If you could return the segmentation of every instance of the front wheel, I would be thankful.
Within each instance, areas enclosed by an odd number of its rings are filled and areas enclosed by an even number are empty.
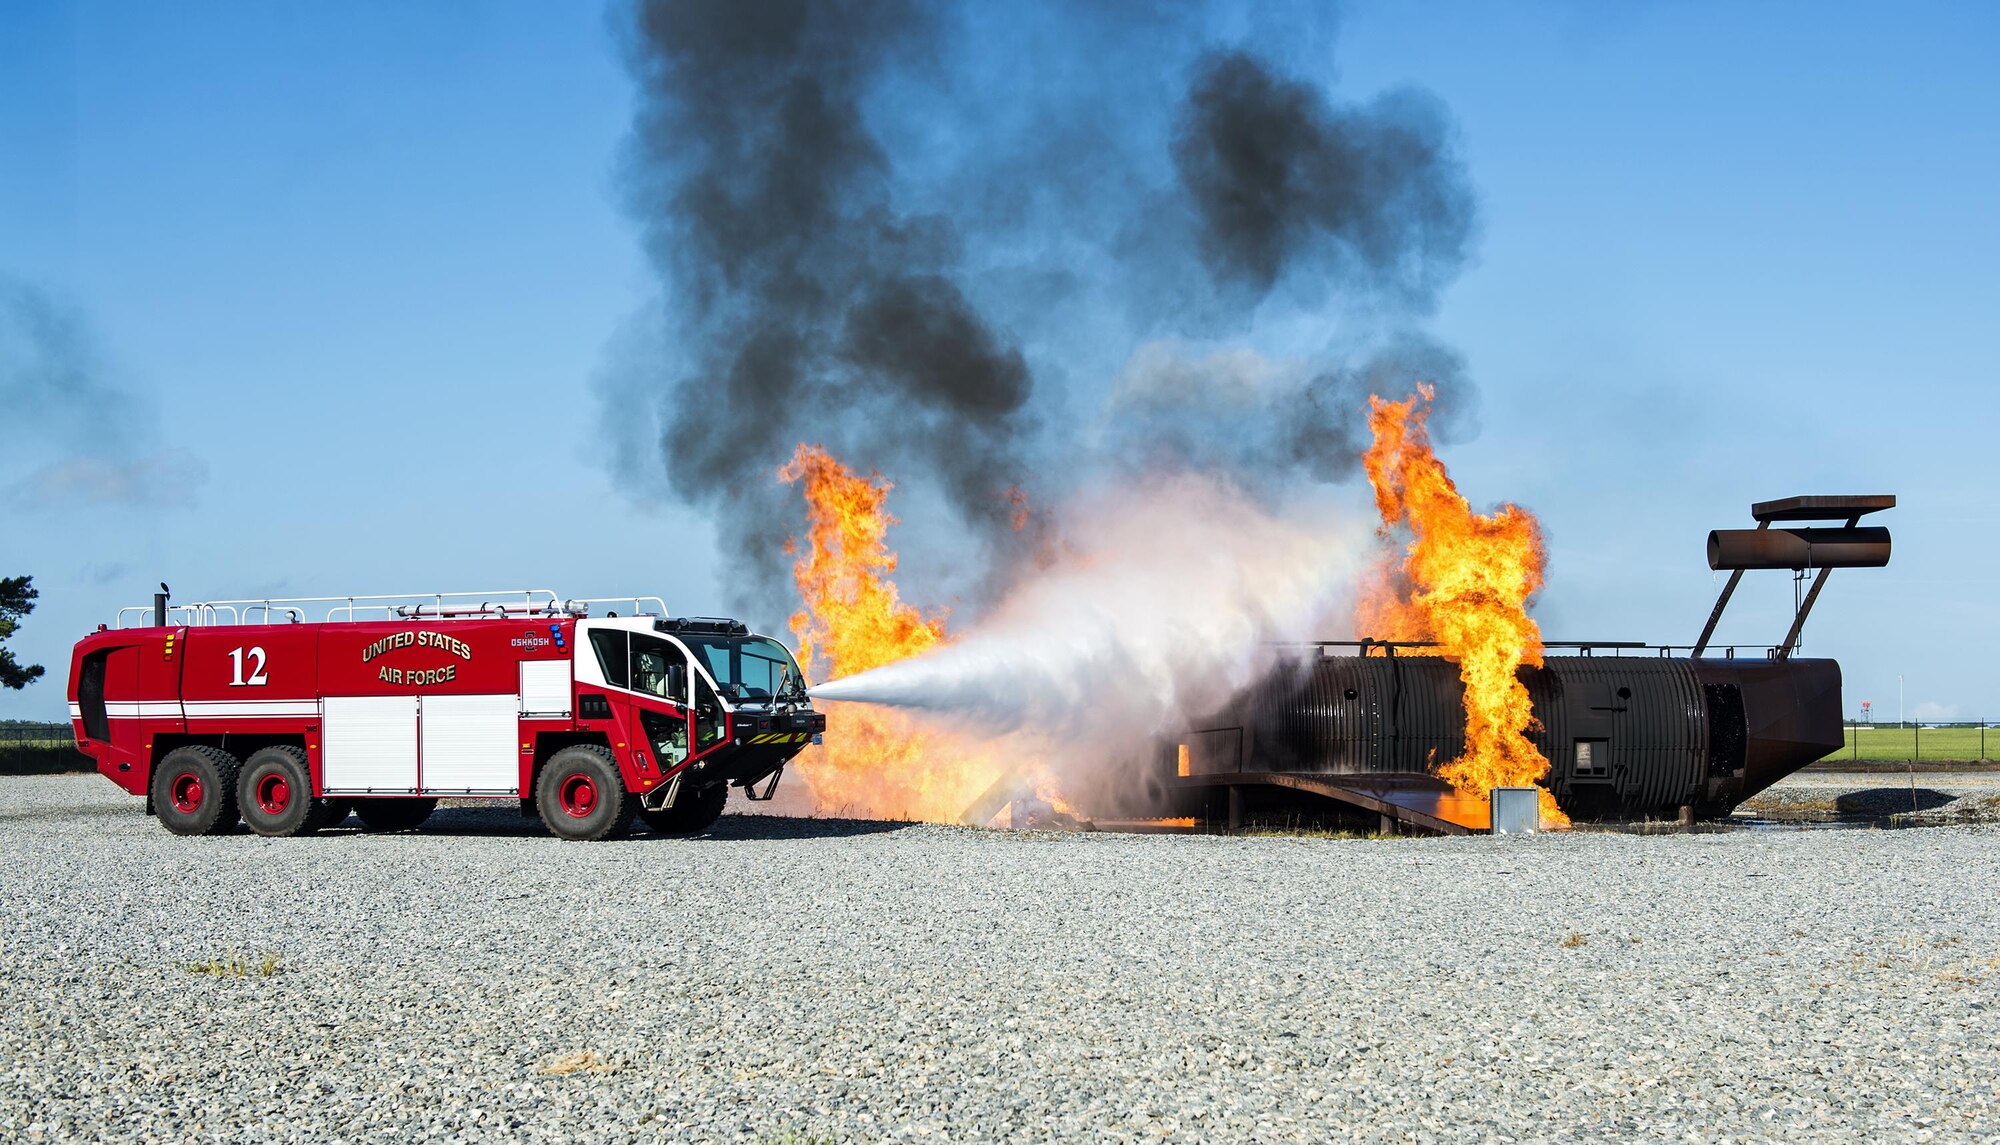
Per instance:
[[[640,813],[654,833],[671,835],[693,835],[706,830],[714,824],[722,814],[727,801],[728,787],[727,783],[716,783],[709,786],[682,792],[672,805],[659,809],[642,808]]]
[[[609,749],[593,745],[575,745],[555,753],[543,767],[536,786],[536,803],[541,819],[552,833],[566,839],[590,841],[623,835],[630,827],[639,803],[627,791]]]
[[[238,822],[237,783],[240,764],[236,757],[218,748],[203,746],[185,746],[169,752],[155,768],[150,786],[156,815],[165,828],[179,835],[217,835],[232,831]]]

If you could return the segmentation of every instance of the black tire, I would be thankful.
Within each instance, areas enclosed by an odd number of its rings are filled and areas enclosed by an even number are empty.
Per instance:
[[[238,821],[237,782],[241,762],[224,750],[206,746],[185,746],[169,752],[154,769],[150,789],[157,817],[168,830],[181,835],[218,835],[233,831]]]
[[[436,808],[436,798],[408,797],[357,798],[353,802],[354,812],[370,832],[395,832],[413,830],[424,822]]]
[[[323,829],[339,825],[344,822],[354,810],[355,802],[347,797],[321,800],[316,806],[317,823],[315,829]]]
[[[243,821],[257,834],[266,837],[290,837],[311,833],[319,827],[318,802],[313,796],[311,777],[303,748],[287,745],[272,745],[255,751],[243,764],[237,786],[237,801]]]
[[[576,745],[558,751],[543,767],[536,785],[536,805],[542,821],[554,835],[571,840],[590,841],[621,836],[630,830],[639,802],[626,788],[609,749],[593,745]]]
[[[707,830],[721,817],[727,801],[728,787],[725,782],[691,790],[683,788],[673,805],[657,810],[641,807],[640,813],[653,833],[669,835],[692,835]]]

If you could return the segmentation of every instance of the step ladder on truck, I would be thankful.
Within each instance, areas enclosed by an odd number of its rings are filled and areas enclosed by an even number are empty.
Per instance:
[[[421,824],[441,798],[513,798],[562,838],[588,840],[619,836],[639,817],[655,832],[692,835],[715,823],[733,785],[754,799],[770,799],[786,764],[825,731],[825,716],[813,710],[797,661],[784,643],[725,618],[671,616],[659,597],[563,598],[546,589],[171,603],[164,591],[77,642],[70,669],[67,698],[78,744],[105,774],[179,835],[226,834],[240,821],[262,836],[300,836],[355,814],[372,830],[406,830]]]

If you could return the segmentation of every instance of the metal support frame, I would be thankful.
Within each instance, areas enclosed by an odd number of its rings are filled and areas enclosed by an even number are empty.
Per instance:
[[[782,764],[771,776],[768,785],[760,796],[753,785],[745,784],[742,789],[747,799],[757,802],[769,801],[774,797],[775,791],[785,770]]]
[[[1818,572],[1811,587],[1797,608],[1794,620],[1782,644],[1775,653],[1778,660],[1788,659],[1799,640],[1807,618],[1832,569],[1823,567]],[[1859,514],[1848,518],[1847,528],[1855,528],[1860,518]]]
[[[1706,649],[1733,594],[1742,579],[1744,569],[1735,569],[1732,573],[1721,592],[1701,633],[1690,654],[1691,658],[1700,658]],[[1770,520],[1760,520],[1756,527],[1759,530],[1769,529]]]
[[[1483,805],[1479,807],[1477,821],[1466,821],[1458,813],[1466,810],[1449,800],[1450,786],[1434,776],[1381,775],[1372,776],[1265,772],[1199,774],[1173,781],[1179,786],[1209,789],[1204,811],[1211,824],[1219,814],[1227,831],[1242,830],[1245,794],[1250,788],[1277,788],[1320,796],[1378,816],[1378,821],[1392,822],[1402,829],[1445,835],[1484,833],[1488,826]],[[1233,826],[1227,812],[1233,807],[1238,812]]]
[[[1364,658],[1378,651],[1384,656],[1395,657],[1400,649],[1433,649],[1441,646],[1438,641],[1397,641],[1369,638],[1354,640],[1333,640],[1302,642],[1274,642],[1269,646],[1281,648],[1312,648],[1320,658],[1332,658],[1329,649],[1354,648],[1357,655]],[[1669,654],[1674,646],[1649,644],[1642,641],[1609,640],[1577,641],[1542,640],[1539,645],[1544,649],[1575,649],[1580,655],[1589,656],[1596,650],[1605,649],[1619,655],[1636,650],[1657,652],[1662,655]]]
[[[1855,529],[1864,515],[1895,507],[1894,495],[1853,495],[1849,496],[1804,496],[1757,503],[1751,506],[1758,531],[1767,530],[1773,521],[1821,521],[1845,519],[1847,530]],[[1785,640],[1766,653],[1771,659],[1786,660],[1797,647],[1806,620],[1831,570],[1830,566],[1820,565],[1813,584],[1802,600],[1795,599],[1795,617]],[[1706,651],[1729,601],[1742,578],[1743,568],[1734,569],[1718,597],[1700,637],[1691,650],[1691,658],[1699,658]],[[1812,567],[1808,543],[1807,567]]]
[[[642,794],[640,798],[642,806],[649,810],[660,811],[673,806],[677,799],[685,773],[685,769],[675,774],[666,785]]]

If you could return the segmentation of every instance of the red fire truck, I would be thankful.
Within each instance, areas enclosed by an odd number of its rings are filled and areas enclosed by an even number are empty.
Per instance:
[[[563,599],[548,590],[211,602],[170,606],[165,592],[81,640],[74,649],[67,694],[78,743],[103,774],[136,796],[174,833],[230,833],[240,819],[261,836],[305,835],[355,814],[372,830],[414,829],[444,797],[513,798],[564,839],[600,839],[626,832],[636,815],[659,833],[695,833],[717,820],[732,784],[754,799],[769,799],[787,762],[824,732],[826,718],[812,709],[798,665],[785,645],[730,619],[671,617],[659,598]]]

